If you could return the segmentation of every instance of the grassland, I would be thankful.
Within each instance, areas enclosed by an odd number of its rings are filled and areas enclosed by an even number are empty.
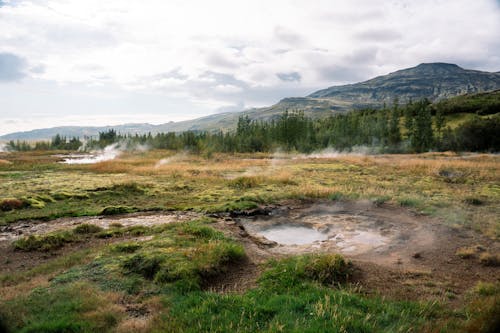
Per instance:
[[[263,204],[293,198],[326,198],[330,197],[365,198],[390,202],[443,218],[449,224],[473,229],[497,239],[500,235],[499,211],[500,193],[499,173],[500,169],[499,157],[495,155],[470,155],[462,157],[449,153],[366,156],[345,155],[330,159],[301,157],[292,159],[284,155],[216,155],[209,159],[197,156],[179,155],[163,151],[154,151],[135,155],[124,155],[119,159],[88,165],[65,165],[54,163],[55,158],[39,154],[11,154],[4,157],[4,162],[0,164],[0,191],[2,199],[14,198],[23,202],[24,208],[0,211],[0,225],[23,219],[49,219],[64,216],[98,215],[108,208],[108,213],[155,210],[194,210],[208,212],[247,209]],[[159,160],[170,157],[168,162],[159,166]]]
[[[155,331],[162,332],[255,332],[307,332],[486,331],[498,324],[493,321],[499,310],[499,284],[479,283],[457,310],[434,302],[392,300],[362,293],[349,280],[349,263],[340,257],[324,256],[301,256],[275,261],[263,266],[255,287],[238,293],[219,293],[207,290],[206,286],[236,265],[245,264],[245,250],[236,240],[214,228],[210,218],[155,227],[127,228],[119,226],[106,230],[90,226],[20,240],[13,244],[20,251],[50,251],[63,248],[55,258],[28,269],[0,274],[1,300],[0,315],[10,330],[26,332],[89,332],[96,331],[135,332]],[[23,220],[148,211],[187,210],[206,213],[246,210],[287,200],[333,199],[369,199],[375,203],[401,206],[435,218],[455,229],[474,231],[495,242],[500,239],[500,156],[481,154],[460,156],[450,153],[366,156],[346,155],[317,158],[276,154],[228,155],[215,154],[209,158],[158,150],[149,152],[124,154],[117,159],[90,165],[64,165],[57,162],[58,158],[44,153],[13,153],[0,155],[0,224],[5,226]],[[74,245],[94,242],[95,246],[80,248]],[[111,239],[103,244],[99,239]]]

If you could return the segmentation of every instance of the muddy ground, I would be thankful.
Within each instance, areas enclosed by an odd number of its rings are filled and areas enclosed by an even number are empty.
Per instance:
[[[213,215],[217,221],[213,226],[244,244],[248,259],[222,276],[209,282],[204,288],[218,292],[243,292],[254,286],[263,268],[262,264],[269,259],[304,253],[338,252],[353,261],[355,270],[350,282],[362,292],[368,294],[378,294],[391,298],[413,300],[439,300],[454,306],[460,305],[469,290],[479,281],[494,282],[500,280],[500,268],[481,265],[477,257],[462,259],[455,254],[458,248],[480,245],[481,250],[497,254],[500,249],[500,244],[470,230],[449,228],[438,220],[412,212],[407,209],[384,204],[378,205],[368,201],[321,201],[299,202],[292,201],[269,207],[265,207],[249,212]],[[187,221],[202,215],[194,212],[168,212],[164,213],[138,213],[109,217],[92,217],[64,218],[46,222],[36,221],[19,222],[0,228],[0,250],[3,254],[0,264],[0,272],[5,273],[31,268],[70,251],[107,244],[110,240],[93,239],[87,243],[74,244],[50,253],[33,252],[29,253],[12,250],[12,241],[22,236],[73,228],[80,223],[92,223],[107,229],[112,223],[119,223],[124,226],[139,225],[151,226],[157,224]],[[281,244],[266,238],[262,235],[281,240],[280,235],[289,230],[295,233],[295,238],[284,240]],[[310,241],[305,244],[299,244],[302,235]],[[114,243],[124,239],[112,239]]]

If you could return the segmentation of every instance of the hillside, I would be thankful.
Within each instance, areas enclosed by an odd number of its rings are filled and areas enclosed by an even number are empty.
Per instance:
[[[316,98],[324,98],[348,101],[357,106],[390,103],[397,97],[402,102],[420,99],[425,97],[432,101],[440,100],[459,95],[500,89],[500,73],[494,73],[463,69],[455,64],[437,63],[421,64],[415,67],[398,71],[359,83],[332,87],[312,93],[307,97]]]
[[[106,131],[112,128],[121,133],[174,132],[209,130],[207,131],[233,129],[239,116],[248,116],[252,119],[265,120],[276,118],[286,110],[302,110],[308,116],[314,118],[322,117],[341,112],[368,107],[381,107],[384,103],[391,104],[396,97],[403,103],[424,98],[437,102],[464,94],[470,95],[500,89],[500,72],[491,73],[473,70],[467,70],[453,64],[439,63],[430,63],[417,66],[374,78],[360,83],[336,86],[314,92],[306,97],[295,97],[285,98],[273,106],[246,110],[240,112],[215,114],[191,120],[154,125],[148,124],[130,124],[114,126],[96,127],[58,127],[13,133],[2,136],[0,140],[28,140],[47,139],[57,134],[68,136],[95,136],[101,131]],[[459,104],[467,100],[468,105],[473,103],[469,96],[452,103]],[[496,109],[499,103],[493,102],[492,109]],[[492,99],[498,101],[498,92]]]

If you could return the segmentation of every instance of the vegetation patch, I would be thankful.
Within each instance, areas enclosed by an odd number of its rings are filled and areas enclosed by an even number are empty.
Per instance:
[[[8,318],[5,322],[11,331],[33,332],[106,332],[115,326],[123,315],[106,295],[97,291],[87,284],[83,283],[76,283],[71,285],[55,288],[42,288],[34,290],[29,296],[6,302],[0,311],[0,318]]]
[[[137,211],[137,209],[132,207],[126,206],[107,206],[109,207],[105,207],[101,212],[101,215],[113,215],[131,213]]]
[[[480,254],[479,259],[480,263],[484,265],[484,266],[488,266],[499,267],[500,265],[500,255],[496,254],[494,254],[487,252],[483,252],[485,253]]]
[[[81,224],[79,225],[73,229],[74,233],[79,234],[94,234],[102,231],[104,229],[103,228],[96,225],[90,224]]]
[[[4,211],[8,211],[22,208],[26,206],[26,203],[22,200],[14,198],[5,198],[7,199],[2,199],[0,202],[0,210]]]
[[[52,233],[45,235],[31,235],[27,237],[21,238],[13,242],[13,245],[16,250],[27,251],[50,251],[58,249],[64,246],[65,244],[77,241],[77,238],[74,233],[67,231],[63,232],[58,232]]]
[[[259,178],[258,180],[257,177],[249,177],[241,176],[243,177],[238,177],[234,179],[229,182],[229,186],[238,189],[242,190],[252,188],[258,186],[259,182]]]

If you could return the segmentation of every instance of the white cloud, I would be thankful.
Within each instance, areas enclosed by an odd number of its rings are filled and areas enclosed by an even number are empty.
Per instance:
[[[37,90],[45,83],[47,87],[77,85],[94,96],[96,86],[113,90],[106,95],[122,98],[124,94],[133,101],[149,91],[159,97],[149,107],[175,118],[175,112],[186,114],[193,104],[203,108],[196,111],[208,113],[217,108],[244,105],[248,107],[270,104],[286,96],[301,95],[335,84],[359,81],[423,62],[441,61],[454,62],[465,67],[483,70],[498,71],[500,67],[500,6],[496,0],[423,0],[419,1],[345,0],[318,0],[313,2],[304,0],[246,1],[220,0],[146,0],[141,2],[114,0],[17,0],[4,2],[0,9],[0,53],[11,54],[26,61],[26,69],[21,74],[37,80]],[[9,100],[4,105],[19,106],[26,90],[33,89],[33,82],[27,79],[27,83],[17,81],[9,95],[0,94],[0,98]],[[49,91],[55,100],[39,98],[40,108],[73,113],[69,103],[57,102],[57,91]],[[29,115],[29,108],[5,111]],[[144,112],[148,110],[134,110],[127,104],[123,112]],[[178,107],[170,108],[173,99]],[[68,89],[62,89],[60,93],[68,93]]]

